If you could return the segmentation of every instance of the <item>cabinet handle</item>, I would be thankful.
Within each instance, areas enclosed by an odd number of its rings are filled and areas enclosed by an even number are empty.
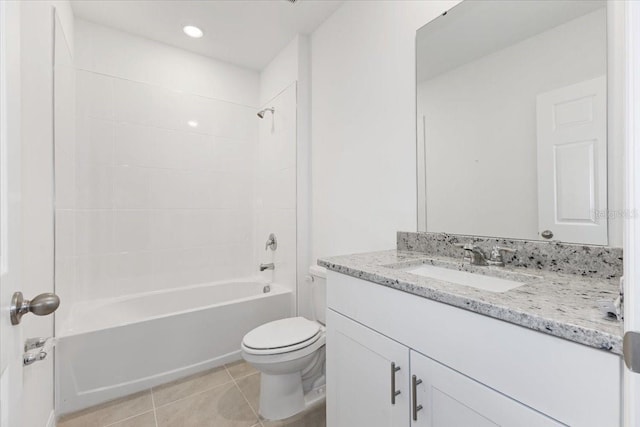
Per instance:
[[[391,404],[395,406],[396,400],[396,396],[397,396],[402,392],[398,390],[396,390],[396,372],[400,370],[400,369],[401,368],[396,366],[395,362],[391,362]]]
[[[413,420],[416,421],[418,420],[418,411],[422,410],[423,406],[417,404],[417,386],[423,382],[421,379],[417,379],[416,375],[412,375],[412,412]]]

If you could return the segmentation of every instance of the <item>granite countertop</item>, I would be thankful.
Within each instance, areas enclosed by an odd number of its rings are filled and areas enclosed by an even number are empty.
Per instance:
[[[614,279],[583,277],[579,275],[508,267],[476,267],[463,263],[461,259],[430,255],[423,253],[391,250],[387,251],[333,257],[321,259],[317,263],[327,269],[461,308],[565,339],[621,355],[623,328],[622,322],[605,316],[598,307],[598,300],[615,301],[619,291],[618,281]],[[524,285],[501,293],[491,292],[416,275],[402,270],[401,268],[421,264],[444,264],[454,264],[456,269],[507,278],[515,274],[531,276],[531,280]]]

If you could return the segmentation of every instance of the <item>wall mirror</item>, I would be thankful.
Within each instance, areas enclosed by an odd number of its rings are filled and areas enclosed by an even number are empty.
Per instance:
[[[622,192],[619,172],[623,160],[614,158],[607,127],[607,6],[605,1],[482,1],[466,0],[418,30],[416,38],[417,92],[418,230],[533,240],[550,240],[601,245],[614,244],[621,240],[621,231],[611,229],[609,198]]]

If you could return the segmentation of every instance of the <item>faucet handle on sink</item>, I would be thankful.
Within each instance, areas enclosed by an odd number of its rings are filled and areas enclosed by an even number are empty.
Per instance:
[[[462,243],[458,243],[454,246],[462,248],[465,252],[464,260],[473,265],[480,265],[484,266],[488,265],[485,253],[480,247],[472,243],[468,243],[464,244]]]
[[[504,261],[505,253],[514,253],[517,251],[512,248],[497,246],[497,245],[492,248],[490,255],[490,259],[489,260],[490,264],[495,265],[504,266]]]

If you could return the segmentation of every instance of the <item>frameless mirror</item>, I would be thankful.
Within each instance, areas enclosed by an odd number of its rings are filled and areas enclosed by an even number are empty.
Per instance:
[[[418,30],[416,39],[417,87],[418,229],[424,231],[536,240],[543,239],[604,245],[609,245],[608,194],[621,191],[621,182],[612,170],[618,160],[607,158],[612,146],[607,140],[607,10],[605,1],[480,1],[466,0]]]

